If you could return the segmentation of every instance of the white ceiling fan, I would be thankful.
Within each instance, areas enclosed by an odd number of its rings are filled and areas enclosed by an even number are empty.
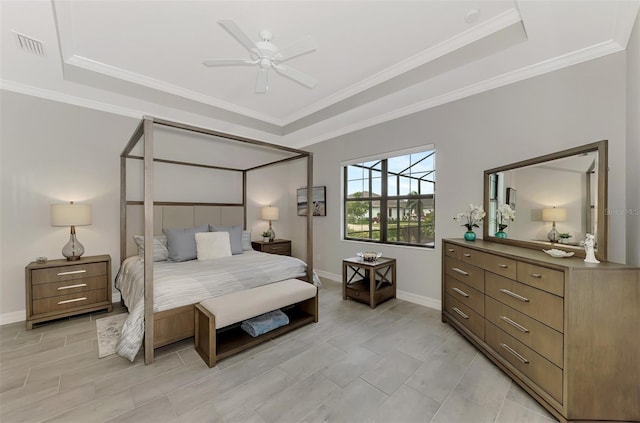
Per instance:
[[[267,93],[269,86],[269,69],[273,69],[282,75],[310,88],[314,87],[318,81],[314,77],[283,64],[283,62],[292,58],[315,50],[315,44],[310,36],[305,37],[284,48],[280,49],[270,42],[274,34],[264,29],[259,33],[260,41],[254,42],[242,31],[234,21],[227,19],[222,19],[217,22],[222,26],[241,44],[250,52],[250,59],[211,59],[203,61],[203,65],[210,67],[217,66],[250,65],[259,65],[260,69],[257,76],[255,89],[256,93]]]

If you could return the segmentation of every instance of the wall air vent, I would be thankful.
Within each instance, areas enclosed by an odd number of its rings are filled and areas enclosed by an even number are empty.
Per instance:
[[[44,44],[42,42],[19,33],[14,32],[17,38],[18,44],[21,49],[28,53],[40,56],[45,56]]]

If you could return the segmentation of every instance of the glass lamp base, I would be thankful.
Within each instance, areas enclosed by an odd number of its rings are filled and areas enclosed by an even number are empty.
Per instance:
[[[72,226],[72,231],[69,240],[62,250],[62,254],[68,261],[72,261],[79,260],[84,253],[85,250],[82,244],[77,240],[74,228]]]
[[[269,234],[268,239],[269,237],[269,242],[273,242],[275,238],[275,230],[274,232],[272,228],[271,225],[267,231],[265,231]]]

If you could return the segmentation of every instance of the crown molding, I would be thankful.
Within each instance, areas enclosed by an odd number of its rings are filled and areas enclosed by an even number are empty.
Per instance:
[[[386,122],[474,95],[557,70],[619,52],[625,49],[615,41],[610,40],[529,66],[513,71],[434,97],[377,116],[335,129],[313,138],[305,138],[302,142],[290,144],[295,148],[301,148],[363,129],[368,127]]]
[[[0,89],[59,102],[65,103],[77,106],[134,118],[141,119],[145,113],[138,110],[113,105],[108,103],[92,100],[82,97],[75,96],[55,91],[45,89],[20,83],[4,79],[0,79]]]
[[[278,119],[220,100],[168,83],[119,68],[77,55],[74,55],[65,61],[65,66],[74,66],[85,70],[102,74],[113,78],[171,94],[197,102],[222,109],[277,126],[282,126],[282,122]]]

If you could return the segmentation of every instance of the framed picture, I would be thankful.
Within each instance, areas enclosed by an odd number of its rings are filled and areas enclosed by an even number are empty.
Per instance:
[[[508,187],[506,190],[506,202],[514,211],[516,208],[516,196],[517,192],[516,189]]]
[[[324,186],[312,188],[313,216],[326,216],[326,187]],[[307,207],[308,201],[307,188],[299,188],[297,191],[297,216],[307,216]]]

